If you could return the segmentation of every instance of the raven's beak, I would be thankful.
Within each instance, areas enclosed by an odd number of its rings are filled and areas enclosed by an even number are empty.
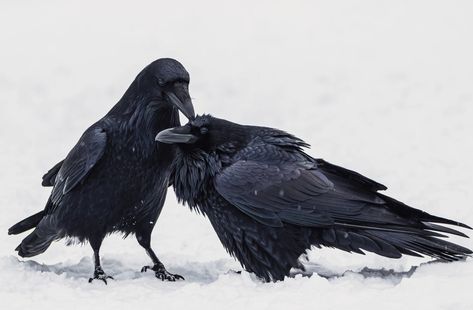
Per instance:
[[[160,132],[158,134],[155,138],[155,140],[163,143],[170,144],[190,144],[196,142],[198,138],[190,133],[190,130],[188,126],[182,126],[180,127],[176,127],[167,129]]]
[[[189,120],[195,119],[195,114],[192,102],[188,90],[188,84],[184,83],[175,83],[171,91],[165,91],[165,93],[171,103],[175,105]]]

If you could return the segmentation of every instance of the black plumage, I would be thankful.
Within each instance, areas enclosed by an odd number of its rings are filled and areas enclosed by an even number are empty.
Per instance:
[[[43,186],[52,186],[52,191],[44,210],[20,222],[9,229],[9,234],[16,234],[35,228],[21,243],[17,248],[18,254],[23,257],[30,257],[44,252],[55,239],[71,238],[80,242],[89,241],[94,251],[95,265],[94,278],[106,281],[108,277],[103,271],[100,265],[99,250],[105,236],[113,232],[121,232],[126,235],[135,234],[140,245],[145,248],[154,265],[142,269],[152,268],[160,279],[174,280],[183,277],[168,273],[151,248],[150,244],[151,234],[164,203],[169,180],[171,163],[175,153],[174,147],[167,144],[156,143],[154,137],[160,130],[179,125],[179,109],[188,117],[194,118],[194,111],[188,91],[189,74],[180,63],[172,59],[159,59],[149,65],[139,74],[119,101],[104,117],[87,129],[66,158],[47,172],[43,178]]]
[[[159,133],[156,139],[164,143],[179,145],[179,152],[173,164],[172,180],[175,192],[179,199],[208,217],[220,240],[229,253],[238,259],[244,268],[267,281],[280,280],[289,275],[291,268],[303,268],[298,260],[301,255],[312,246],[325,246],[362,254],[366,251],[393,258],[399,258],[404,254],[416,256],[425,255],[448,261],[460,260],[472,252],[468,249],[442,239],[447,233],[467,237],[461,232],[435,223],[447,224],[468,228],[465,224],[432,215],[404,204],[378,192],[386,187],[355,172],[309,156],[302,149],[308,145],[301,140],[285,132],[276,129],[240,125],[209,116],[200,116],[184,126],[169,129]]]

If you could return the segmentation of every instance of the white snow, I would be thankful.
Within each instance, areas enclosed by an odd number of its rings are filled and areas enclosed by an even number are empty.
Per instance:
[[[153,235],[153,246],[168,269],[187,277],[185,282],[167,283],[155,279],[152,273],[140,274],[139,269],[150,262],[133,237],[123,240],[118,235],[106,239],[102,248],[104,270],[117,279],[106,286],[98,282],[86,283],[93,270],[90,246],[65,246],[64,242],[55,242],[45,254],[29,259],[19,259],[13,250],[24,236],[6,236],[7,228],[21,219],[43,208],[50,190],[40,187],[42,174],[64,157],[87,127],[106,113],[120,97],[134,77],[146,64],[159,57],[173,57],[180,60],[191,74],[191,92],[197,112],[208,113],[242,123],[274,126],[296,134],[313,145],[310,154],[356,170],[387,185],[389,195],[434,214],[473,224],[473,159],[473,1],[236,1],[231,3],[220,1],[5,1],[0,2],[0,135],[1,143],[0,204],[2,208],[0,224],[0,309],[95,309],[139,307],[143,309],[341,309],[473,309],[473,259],[458,263],[422,265],[409,279],[394,275],[365,278],[357,272],[365,267],[405,271],[428,260],[411,258],[392,260],[372,255],[361,256],[328,249],[311,251],[308,256],[310,268],[340,274],[352,269],[337,279],[295,277],[279,283],[263,284],[247,273],[236,274],[228,270],[241,270],[239,264],[226,254],[206,219],[179,205],[171,191]],[[463,245],[473,248],[471,239],[451,238]]]

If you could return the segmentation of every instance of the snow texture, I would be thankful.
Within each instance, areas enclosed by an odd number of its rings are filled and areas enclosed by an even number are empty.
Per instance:
[[[152,245],[169,270],[184,275],[187,281],[172,283],[162,282],[154,278],[152,273],[140,274],[139,269],[150,262],[133,237],[124,240],[117,236],[107,237],[102,248],[104,270],[116,278],[106,286],[101,282],[87,283],[92,271],[91,249],[88,245],[66,247],[64,242],[55,242],[46,253],[31,259],[19,259],[13,250],[24,236],[7,236],[9,226],[43,208],[50,190],[40,187],[42,174],[64,157],[87,127],[106,113],[120,97],[137,73],[153,59],[171,56],[181,61],[191,74],[191,92],[197,112],[208,113],[242,123],[274,126],[295,134],[313,145],[310,154],[358,171],[388,186],[387,194],[434,214],[473,224],[472,192],[473,152],[473,1],[459,1],[221,1],[4,1],[0,3],[0,138],[1,144],[0,203],[2,210],[0,221],[0,309],[11,309],[288,309],[473,309],[473,259],[452,264],[425,264],[411,270],[428,259],[405,258],[392,260],[372,255],[361,256],[328,249],[310,251],[308,258],[309,269],[325,275],[341,275],[328,279],[319,276],[290,278],[283,282],[263,284],[247,273],[237,274],[229,270],[241,270],[239,264],[226,254],[206,219],[179,205],[171,192],[153,235]],[[473,247],[470,239],[451,238],[464,246]]]

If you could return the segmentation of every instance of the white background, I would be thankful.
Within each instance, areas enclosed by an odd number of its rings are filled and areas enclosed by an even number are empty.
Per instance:
[[[191,74],[191,93],[197,113],[209,113],[241,123],[279,127],[312,143],[310,154],[358,171],[389,186],[387,193],[415,207],[473,225],[472,199],[473,141],[473,1],[453,1],[180,1],[1,1],[0,5],[0,245],[0,306],[5,309],[56,309],[60,307],[95,309],[140,307],[144,309],[186,308],[225,309],[334,309],[343,307],[370,309],[473,309],[473,259],[460,263],[424,265],[411,277],[401,281],[396,277],[365,279],[355,272],[331,281],[319,277],[288,279],[282,283],[262,284],[248,274],[226,274],[229,269],[240,270],[239,264],[226,254],[206,219],[177,204],[171,191],[153,235],[153,246],[168,269],[186,276],[186,282],[164,283],[138,270],[149,261],[132,236],[124,241],[118,235],[107,238],[102,247],[104,270],[117,278],[107,286],[100,283],[86,283],[93,270],[89,245],[66,247],[63,241],[54,243],[46,253],[31,259],[18,259],[13,250],[24,236],[6,236],[7,228],[21,219],[42,209],[50,191],[39,185],[42,174],[64,157],[87,127],[100,118],[115,104],[139,71],[150,62],[161,57],[172,57],[181,61]],[[366,266],[402,271],[427,260],[408,258],[391,260],[372,255],[363,256],[325,249],[311,251],[309,261],[333,272],[357,271]],[[471,239],[452,238],[472,249]]]

